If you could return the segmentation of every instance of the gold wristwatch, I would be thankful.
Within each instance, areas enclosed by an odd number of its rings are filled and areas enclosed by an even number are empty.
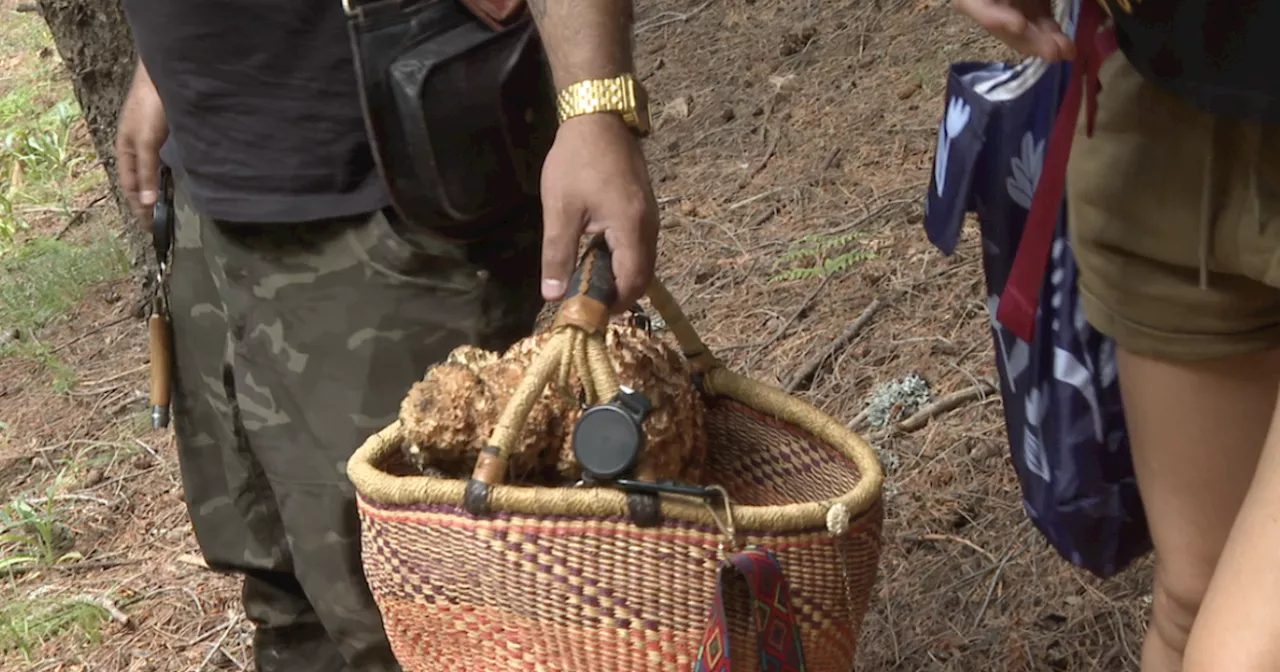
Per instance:
[[[651,130],[648,96],[643,86],[633,75],[625,74],[613,78],[585,80],[570,85],[560,92],[557,99],[558,113],[560,124],[572,117],[601,112],[611,112],[619,114],[630,128],[641,137],[647,137]]]

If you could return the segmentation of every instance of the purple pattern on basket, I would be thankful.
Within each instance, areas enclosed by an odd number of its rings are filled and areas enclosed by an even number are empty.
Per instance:
[[[1086,322],[1076,282],[1077,271],[1066,230],[1066,204],[1062,208],[1037,319],[1035,343],[1023,342],[995,320],[999,300],[1020,241],[1030,204],[1040,177],[1047,142],[1070,71],[1070,63],[1049,64],[1033,60],[1014,66],[1002,63],[964,62],[951,65],[933,172],[926,199],[925,226],[931,241],[946,254],[954,252],[966,212],[978,213],[988,305],[1012,458],[1029,517],[1058,553],[1076,565],[1104,578],[1114,575],[1151,549],[1147,526],[1133,472],[1116,369],[1114,343]]]
[[[601,585],[599,581],[584,575],[583,568],[568,565],[568,559],[562,555],[538,556],[566,569],[567,576],[554,575],[555,581],[564,587],[586,607],[597,611],[593,614],[582,612],[574,617],[589,622],[590,626],[605,625],[628,628],[638,621],[645,630],[660,630],[659,614],[652,614],[631,606],[612,589]],[[469,602],[469,598],[454,588],[448,578],[456,569],[441,568],[440,572],[431,572],[425,562],[416,560],[404,546],[383,543],[383,539],[395,535],[373,534],[369,538],[378,548],[378,557],[395,557],[395,572],[405,576],[405,580],[386,582],[386,588],[402,593],[408,586],[415,600],[428,604],[457,604]],[[809,601],[803,588],[792,587],[792,599],[798,608],[796,619],[806,627],[822,630],[829,630],[835,621],[822,617],[820,610],[810,610],[803,608]],[[521,538],[526,543],[537,544],[537,535],[506,530],[495,530],[493,540],[501,542],[510,551],[524,554],[524,545],[509,543],[509,537]],[[720,558],[715,548],[697,548],[704,560],[711,565],[717,564]],[[485,581],[480,573],[468,571],[468,584],[479,585]],[[376,527],[406,525],[398,522],[371,520],[365,523]],[[675,553],[658,553],[652,560],[659,563],[666,557],[675,557]],[[824,553],[835,553],[835,545],[821,548]],[[549,565],[539,564],[540,571],[551,574]],[[569,582],[569,577],[580,579],[580,586]],[[847,557],[846,561],[856,564],[855,559]],[[410,574],[418,581],[407,580]],[[814,552],[818,549],[809,549],[801,552]],[[834,574],[830,580],[840,581]],[[531,608],[528,615],[537,615]]]

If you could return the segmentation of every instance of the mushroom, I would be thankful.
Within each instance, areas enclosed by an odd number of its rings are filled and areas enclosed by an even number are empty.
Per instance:
[[[503,412],[551,333],[545,332],[520,340],[501,355],[472,346],[459,347],[443,362],[432,367],[423,380],[415,383],[402,404],[400,416],[405,436],[404,451],[414,467],[424,472],[431,466],[460,479],[469,474],[476,457],[488,441]],[[645,394],[654,408],[645,423],[646,447],[635,472],[643,480],[670,479],[699,482],[707,449],[704,405],[686,360],[675,348],[641,328],[611,323],[606,333],[606,348],[620,383]],[[552,380],[529,413],[509,457],[511,482],[529,485],[558,485],[577,480],[582,475],[572,450],[572,431],[581,414],[585,388],[575,371],[565,380]]]

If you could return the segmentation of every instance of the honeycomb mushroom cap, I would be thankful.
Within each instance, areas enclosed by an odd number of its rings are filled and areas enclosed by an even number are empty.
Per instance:
[[[554,332],[544,332],[517,341],[502,355],[472,346],[457,347],[444,362],[432,367],[423,381],[415,383],[402,403],[400,415],[405,437],[404,453],[418,470],[442,470],[463,477],[488,442],[514,394]],[[646,479],[674,479],[699,482],[707,448],[704,402],[693,383],[691,370],[685,358],[671,345],[639,328],[615,323],[609,326],[605,339],[606,349],[621,384],[643,393],[655,408],[645,422],[646,448],[637,467],[637,476]],[[581,470],[572,451],[572,431],[581,414],[585,388],[576,368],[571,368],[567,381],[552,380],[532,407],[508,457],[512,482],[548,484],[581,478]]]
[[[426,464],[455,463],[467,452],[478,452],[477,431],[474,412],[475,399],[483,393],[482,380],[467,367],[458,364],[443,362],[431,368],[423,380],[415,382],[402,402],[399,416],[404,434],[404,447],[406,455],[415,466],[422,470]]]

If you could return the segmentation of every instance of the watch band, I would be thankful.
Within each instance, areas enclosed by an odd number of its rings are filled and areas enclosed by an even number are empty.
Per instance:
[[[620,114],[629,126],[641,134],[648,134],[647,102],[644,98],[639,84],[632,75],[622,75],[614,78],[584,80],[570,85],[561,90],[557,97],[558,116],[560,124],[572,117],[601,112],[614,112]]]

